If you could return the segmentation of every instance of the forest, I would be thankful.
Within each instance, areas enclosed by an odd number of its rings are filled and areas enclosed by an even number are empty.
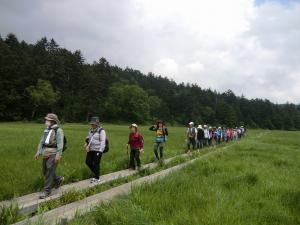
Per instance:
[[[169,124],[186,124],[189,120],[197,123],[221,126],[237,126],[244,125],[250,128],[258,128],[296,130],[300,130],[300,104],[287,103],[283,104],[275,104],[266,99],[248,99],[243,96],[237,96],[230,90],[222,93],[215,90],[201,88],[200,84],[177,83],[173,80],[152,73],[144,74],[138,70],[111,65],[104,57],[92,63],[87,63],[80,50],[71,51],[61,47],[52,39],[42,38],[34,44],[19,41],[15,34],[9,34],[5,37],[0,37],[0,121],[41,121],[44,115],[49,112],[56,112],[63,122],[85,122],[92,116],[97,115],[104,121],[115,123],[131,122],[144,123],[151,123],[158,118],[164,120]]]

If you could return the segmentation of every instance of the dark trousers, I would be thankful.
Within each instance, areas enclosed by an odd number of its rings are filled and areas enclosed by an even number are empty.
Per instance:
[[[201,150],[204,146],[204,139],[198,139],[197,142],[197,148],[200,149],[201,147]]]
[[[160,160],[160,157],[162,160],[163,156],[164,142],[155,142],[154,145],[154,153],[157,160]],[[158,148],[160,152],[160,156],[158,153]]]
[[[44,157],[42,164],[43,174],[45,179],[44,182],[44,191],[47,193],[51,193],[51,189],[55,183],[59,182],[61,178],[61,177],[56,175],[56,171],[57,165],[55,162],[55,159],[56,155],[50,155],[52,156]]]
[[[94,174],[94,177],[97,179],[99,179],[100,175],[100,163],[102,155],[102,153],[97,151],[88,151],[86,157],[86,164]]]
[[[140,156],[140,152],[139,149],[131,149],[130,154],[130,158],[129,167],[135,170],[136,166],[139,167],[141,166]]]
[[[188,139],[187,147],[189,151],[190,150],[190,146],[191,144],[194,151],[196,146],[196,141],[194,137],[193,139],[192,137]]]

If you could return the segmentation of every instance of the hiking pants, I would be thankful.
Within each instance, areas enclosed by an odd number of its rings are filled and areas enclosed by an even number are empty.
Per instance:
[[[188,141],[187,145],[189,151],[190,149],[190,145],[192,145],[193,150],[194,150],[196,146],[196,142],[195,138],[189,138]]]
[[[57,163],[55,163],[55,161],[56,155],[51,155],[43,158],[42,167],[44,178],[44,190],[45,192],[50,194],[52,186],[57,182],[60,181],[61,177],[56,175],[56,171]]]
[[[86,164],[94,174],[94,178],[99,179],[100,175],[100,163],[102,155],[102,153],[97,151],[88,151],[86,157]]]
[[[163,158],[163,154],[164,142],[155,142],[154,145],[154,149],[155,157],[159,160],[161,158]],[[159,158],[158,152],[158,148],[160,151],[160,156]]]
[[[130,154],[130,160],[129,167],[133,169],[134,171],[136,167],[136,164],[138,168],[139,167],[141,166],[140,156],[139,158],[140,154],[140,150],[138,149],[131,149]]]
[[[209,146],[210,145],[209,142],[209,138],[205,138],[204,140],[204,144],[205,146]]]
[[[201,140],[197,140],[197,146],[198,150],[200,147],[202,149],[204,146],[204,139],[199,139]]]

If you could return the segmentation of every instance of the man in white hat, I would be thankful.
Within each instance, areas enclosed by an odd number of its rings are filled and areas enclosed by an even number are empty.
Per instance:
[[[187,148],[190,153],[190,145],[191,147],[191,144],[194,151],[196,146],[197,130],[194,125],[194,122],[189,122],[189,126],[187,130]]]
[[[45,117],[45,124],[46,128],[42,137],[39,144],[37,152],[35,156],[35,160],[38,160],[40,156],[43,156],[43,163],[42,161],[43,169],[43,174],[45,179],[44,184],[44,192],[40,196],[41,199],[47,198],[51,194],[51,190],[52,186],[59,188],[64,180],[64,177],[58,176],[56,174],[56,169],[61,157],[62,153],[64,149],[64,135],[63,131],[59,126],[59,120],[56,114],[50,113]]]

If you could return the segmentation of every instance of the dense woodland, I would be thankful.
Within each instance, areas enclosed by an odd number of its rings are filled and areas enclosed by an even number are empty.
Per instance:
[[[83,122],[93,115],[99,115],[102,120],[110,122],[133,122],[146,123],[159,118],[165,120],[169,123],[176,123],[185,124],[190,120],[204,124],[235,126],[243,124],[249,127],[257,127],[273,129],[284,129],[291,130],[300,129],[300,105],[290,104],[273,104],[269,100],[257,99],[247,99],[242,96],[236,96],[231,90],[221,93],[208,89],[203,89],[195,84],[178,84],[172,80],[150,73],[146,75],[137,70],[128,68],[124,69],[110,64],[106,59],[102,58],[91,64],[86,62],[80,51],[73,52],[61,47],[52,39],[43,38],[34,44],[29,44],[23,41],[19,41],[15,35],[11,34],[4,38],[0,36],[0,121],[33,121],[40,120],[46,113],[51,111],[57,113],[62,120],[68,122]]]

